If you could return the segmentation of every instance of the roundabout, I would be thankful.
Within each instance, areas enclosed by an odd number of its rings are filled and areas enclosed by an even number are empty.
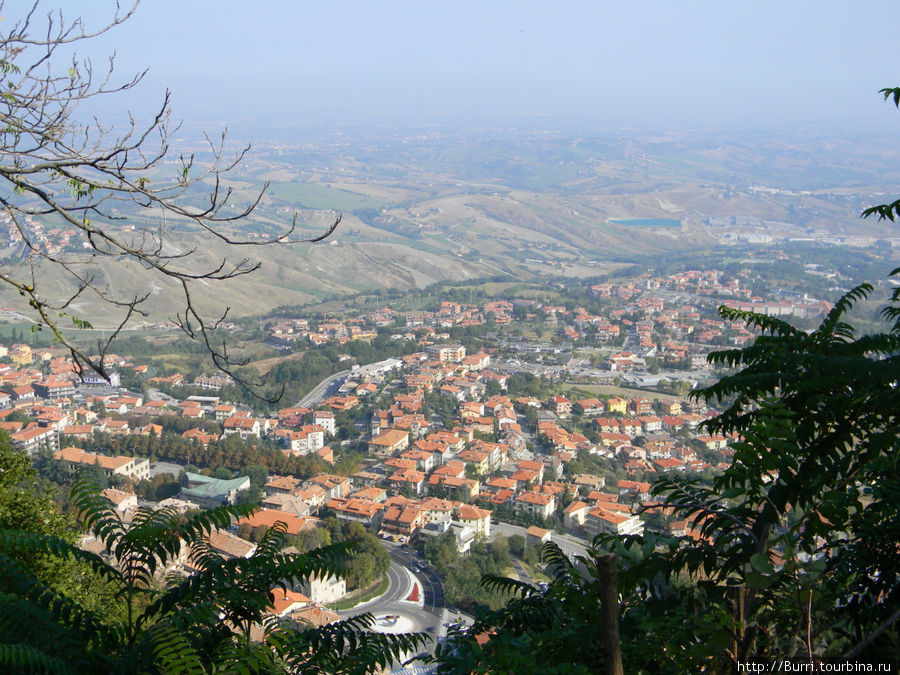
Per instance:
[[[400,614],[388,614],[384,615],[376,615],[375,625],[371,627],[374,632],[399,634],[412,632],[416,630],[417,626],[412,620]]]
[[[431,632],[433,641],[446,633],[442,625],[446,621],[441,583],[435,572],[418,567],[424,563],[416,559],[415,555],[397,546],[386,546],[392,559],[387,575],[389,583],[388,589],[381,596],[339,612],[344,618],[370,612],[376,619],[370,630],[383,633],[396,633]],[[415,573],[410,569],[412,565],[417,568]]]

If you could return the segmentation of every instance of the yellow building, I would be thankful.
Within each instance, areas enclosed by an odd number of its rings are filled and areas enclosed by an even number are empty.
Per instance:
[[[626,414],[627,408],[627,401],[624,399],[615,397],[608,399],[606,403],[608,412],[613,413],[617,413]]]
[[[33,356],[31,348],[26,344],[18,344],[11,347],[9,354],[10,360],[17,365],[22,366],[29,364],[33,361]]]

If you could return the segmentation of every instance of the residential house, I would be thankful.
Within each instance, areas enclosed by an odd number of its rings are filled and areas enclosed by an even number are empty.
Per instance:
[[[426,347],[426,353],[431,355],[443,363],[460,363],[466,357],[466,348],[461,345],[451,344],[453,345],[433,345]]]
[[[223,437],[236,434],[240,435],[243,440],[252,437],[261,438],[261,429],[259,420],[253,418],[232,416],[223,420]]]
[[[227,558],[249,558],[255,552],[257,545],[238,536],[226,530],[218,528],[209,533],[208,541],[211,548],[222,554]]]
[[[326,491],[327,499],[342,498],[350,494],[352,488],[350,480],[346,477],[337,475],[327,474],[319,474],[310,478],[304,482],[304,488],[318,485]]]
[[[457,511],[457,519],[462,525],[471,527],[477,536],[490,537],[491,529],[491,511],[467,504],[462,504]]]
[[[105,497],[112,503],[119,514],[123,514],[130,509],[136,509],[138,505],[137,497],[133,492],[120,490],[113,488],[108,488],[101,491],[101,495]]]
[[[10,435],[14,446],[23,451],[30,456],[36,454],[41,447],[47,447],[53,450],[59,446],[58,433],[55,428],[38,426],[36,423],[31,423],[25,428]]]
[[[272,476],[268,482],[264,485],[267,495],[280,494],[291,494],[300,486],[301,480],[291,476]]]
[[[75,386],[71,381],[59,380],[46,380],[40,383],[36,383],[34,386],[35,393],[42,398],[53,400],[71,396],[75,393]]]
[[[603,414],[606,408],[603,402],[595,398],[577,400],[574,406],[576,411],[586,417],[596,417]]]
[[[641,423],[643,432],[646,434],[658,432],[662,430],[662,421],[659,417],[653,416],[643,416],[638,418]]]
[[[589,504],[581,501],[573,501],[564,511],[564,527],[568,530],[575,530],[584,526],[587,513],[591,508]]]
[[[588,512],[584,524],[587,535],[592,538],[600,534],[633,535],[643,534],[643,523],[638,516],[608,510],[599,506]]]
[[[616,397],[611,397],[606,402],[606,408],[609,413],[617,413],[625,415],[627,411],[627,401],[624,399]]]
[[[336,421],[334,412],[325,410],[318,410],[313,413],[313,424],[322,428],[324,432],[332,436],[334,436],[336,432]]]
[[[409,444],[409,434],[405,431],[397,429],[388,429],[369,441],[368,446],[369,453],[377,457],[388,457],[399,451],[406,449]]]
[[[558,416],[563,418],[570,416],[572,409],[572,402],[564,396],[557,395],[549,398],[547,402],[547,407]]]
[[[386,507],[381,525],[381,529],[386,533],[399,535],[407,538],[408,540],[413,538],[418,531],[425,525],[425,513],[416,506],[402,506],[397,505]]]
[[[526,514],[539,519],[547,519],[552,515],[556,507],[556,501],[553,495],[534,492],[525,492],[515,497],[514,502],[514,507],[517,514]]]
[[[430,497],[423,500],[420,504],[420,509],[424,512],[425,524],[434,523],[439,523],[446,529],[451,522],[454,508],[454,503],[447,500],[434,497]]]
[[[136,482],[142,480],[149,480],[150,474],[149,460],[131,457],[119,456],[111,457],[87,452],[79,448],[67,447],[57,451],[54,455],[56,459],[60,460],[70,473],[74,473],[81,467],[87,465],[98,465],[107,477],[120,476]]]
[[[388,478],[389,485],[397,492],[401,491],[405,485],[409,488],[417,495],[423,495],[426,474],[413,468],[400,469],[393,474]]]
[[[551,541],[551,532],[537,526],[531,526],[526,529],[526,546],[541,546],[545,543]]]
[[[300,516],[308,516],[313,511],[309,503],[298,496],[291,494],[276,493],[267,496],[261,501],[262,506],[270,509],[289,513]]]
[[[377,530],[380,526],[383,515],[384,504],[351,497],[347,499],[331,499],[326,506],[333,511],[338,519],[361,523],[371,531]]]
[[[255,528],[272,528],[278,522],[284,523],[287,534],[296,535],[303,531],[315,528],[317,520],[313,518],[299,516],[295,514],[266,508],[262,508],[250,515],[240,519],[234,525],[238,527],[245,524]]]

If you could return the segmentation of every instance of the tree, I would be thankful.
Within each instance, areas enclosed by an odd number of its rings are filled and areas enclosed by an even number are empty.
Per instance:
[[[340,218],[321,236],[303,240],[295,237],[296,219],[285,231],[263,241],[242,239],[233,226],[259,205],[267,186],[249,203],[234,212],[232,190],[223,184],[226,174],[240,162],[248,148],[227,154],[225,136],[208,142],[209,162],[181,155],[172,174],[164,163],[170,152],[169,142],[173,130],[168,92],[146,125],[132,117],[125,128],[81,122],[81,107],[86,102],[122,93],[140,84],[144,73],[115,83],[112,58],[106,69],[96,69],[89,60],[65,56],[81,43],[113,29],[133,16],[138,2],[124,10],[118,7],[106,25],[91,29],[79,18],[68,22],[60,11],[41,19],[37,2],[17,20],[4,11],[7,30],[0,34],[0,70],[3,80],[0,102],[0,201],[22,243],[22,260],[0,267],[0,280],[15,289],[27,302],[38,327],[47,327],[56,341],[67,347],[80,372],[86,367],[107,376],[103,358],[122,329],[136,316],[145,316],[149,292],[125,295],[107,281],[98,266],[107,263],[149,273],[180,294],[182,308],[173,318],[187,335],[201,342],[218,368],[245,383],[233,370],[239,364],[217,338],[215,329],[228,313],[227,307],[216,321],[198,308],[193,294],[197,285],[237,278],[258,270],[260,263],[228,253],[217,262],[204,264],[202,256],[213,242],[222,242],[230,252],[246,246],[321,240],[333,232]],[[75,308],[89,296],[100,300],[115,323],[108,336],[90,351],[64,333],[63,327],[91,328],[91,324]],[[33,222],[47,222],[71,235],[70,246],[58,252],[42,245]],[[198,245],[181,251],[169,240],[174,226],[191,231]],[[61,276],[68,291],[59,292],[55,277]],[[132,216],[143,218],[134,230]]]
[[[542,552],[553,580],[545,590],[524,582],[490,574],[482,577],[481,585],[489,590],[511,596],[500,610],[480,613],[471,627],[451,629],[446,643],[437,647],[438,673],[470,673],[504,672],[527,673],[603,673],[608,661],[606,654],[607,641],[601,632],[598,620],[597,563],[590,558],[580,558],[583,567],[579,568],[563,554],[555,543],[547,542]]]
[[[268,471],[265,467],[258,465],[250,465],[245,468],[243,472],[245,474],[249,477],[252,486],[256,488],[262,488],[268,481]]]
[[[315,629],[267,616],[272,591],[304,578],[343,574],[347,545],[338,544],[296,555],[285,554],[285,525],[279,522],[262,537],[252,557],[225,559],[209,547],[208,536],[214,529],[229,526],[233,518],[251,514],[251,506],[228,506],[184,516],[173,509],[139,509],[131,523],[125,524],[87,478],[79,476],[71,494],[86,523],[110,552],[115,565],[92,553],[85,552],[58,536],[21,529],[0,529],[0,664],[7,671],[106,672],[218,672],[240,670],[247,672],[360,672],[386,666],[406,651],[414,651],[425,641],[422,635],[387,636],[364,631],[375,622],[370,614]],[[125,617],[117,622],[103,612],[86,608],[66,594],[50,587],[18,560],[22,552],[45,555],[89,565],[97,577],[115,586],[126,607]],[[190,560],[200,571],[185,578],[171,578],[160,588],[159,574],[177,558],[186,542]],[[250,630],[257,625],[263,627],[263,640],[250,642]]]
[[[224,467],[218,467],[213,470],[212,477],[217,479],[228,480],[232,479],[233,475],[231,471]]]
[[[524,554],[526,542],[525,538],[521,535],[515,534],[508,538],[509,549],[511,554],[521,559]]]

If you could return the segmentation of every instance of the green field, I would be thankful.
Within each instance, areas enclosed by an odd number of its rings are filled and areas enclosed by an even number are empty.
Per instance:
[[[316,183],[272,183],[268,191],[273,195],[279,197],[293,204],[311,209],[324,210],[351,211],[364,208],[381,208],[388,206],[391,202],[347,190]]]

